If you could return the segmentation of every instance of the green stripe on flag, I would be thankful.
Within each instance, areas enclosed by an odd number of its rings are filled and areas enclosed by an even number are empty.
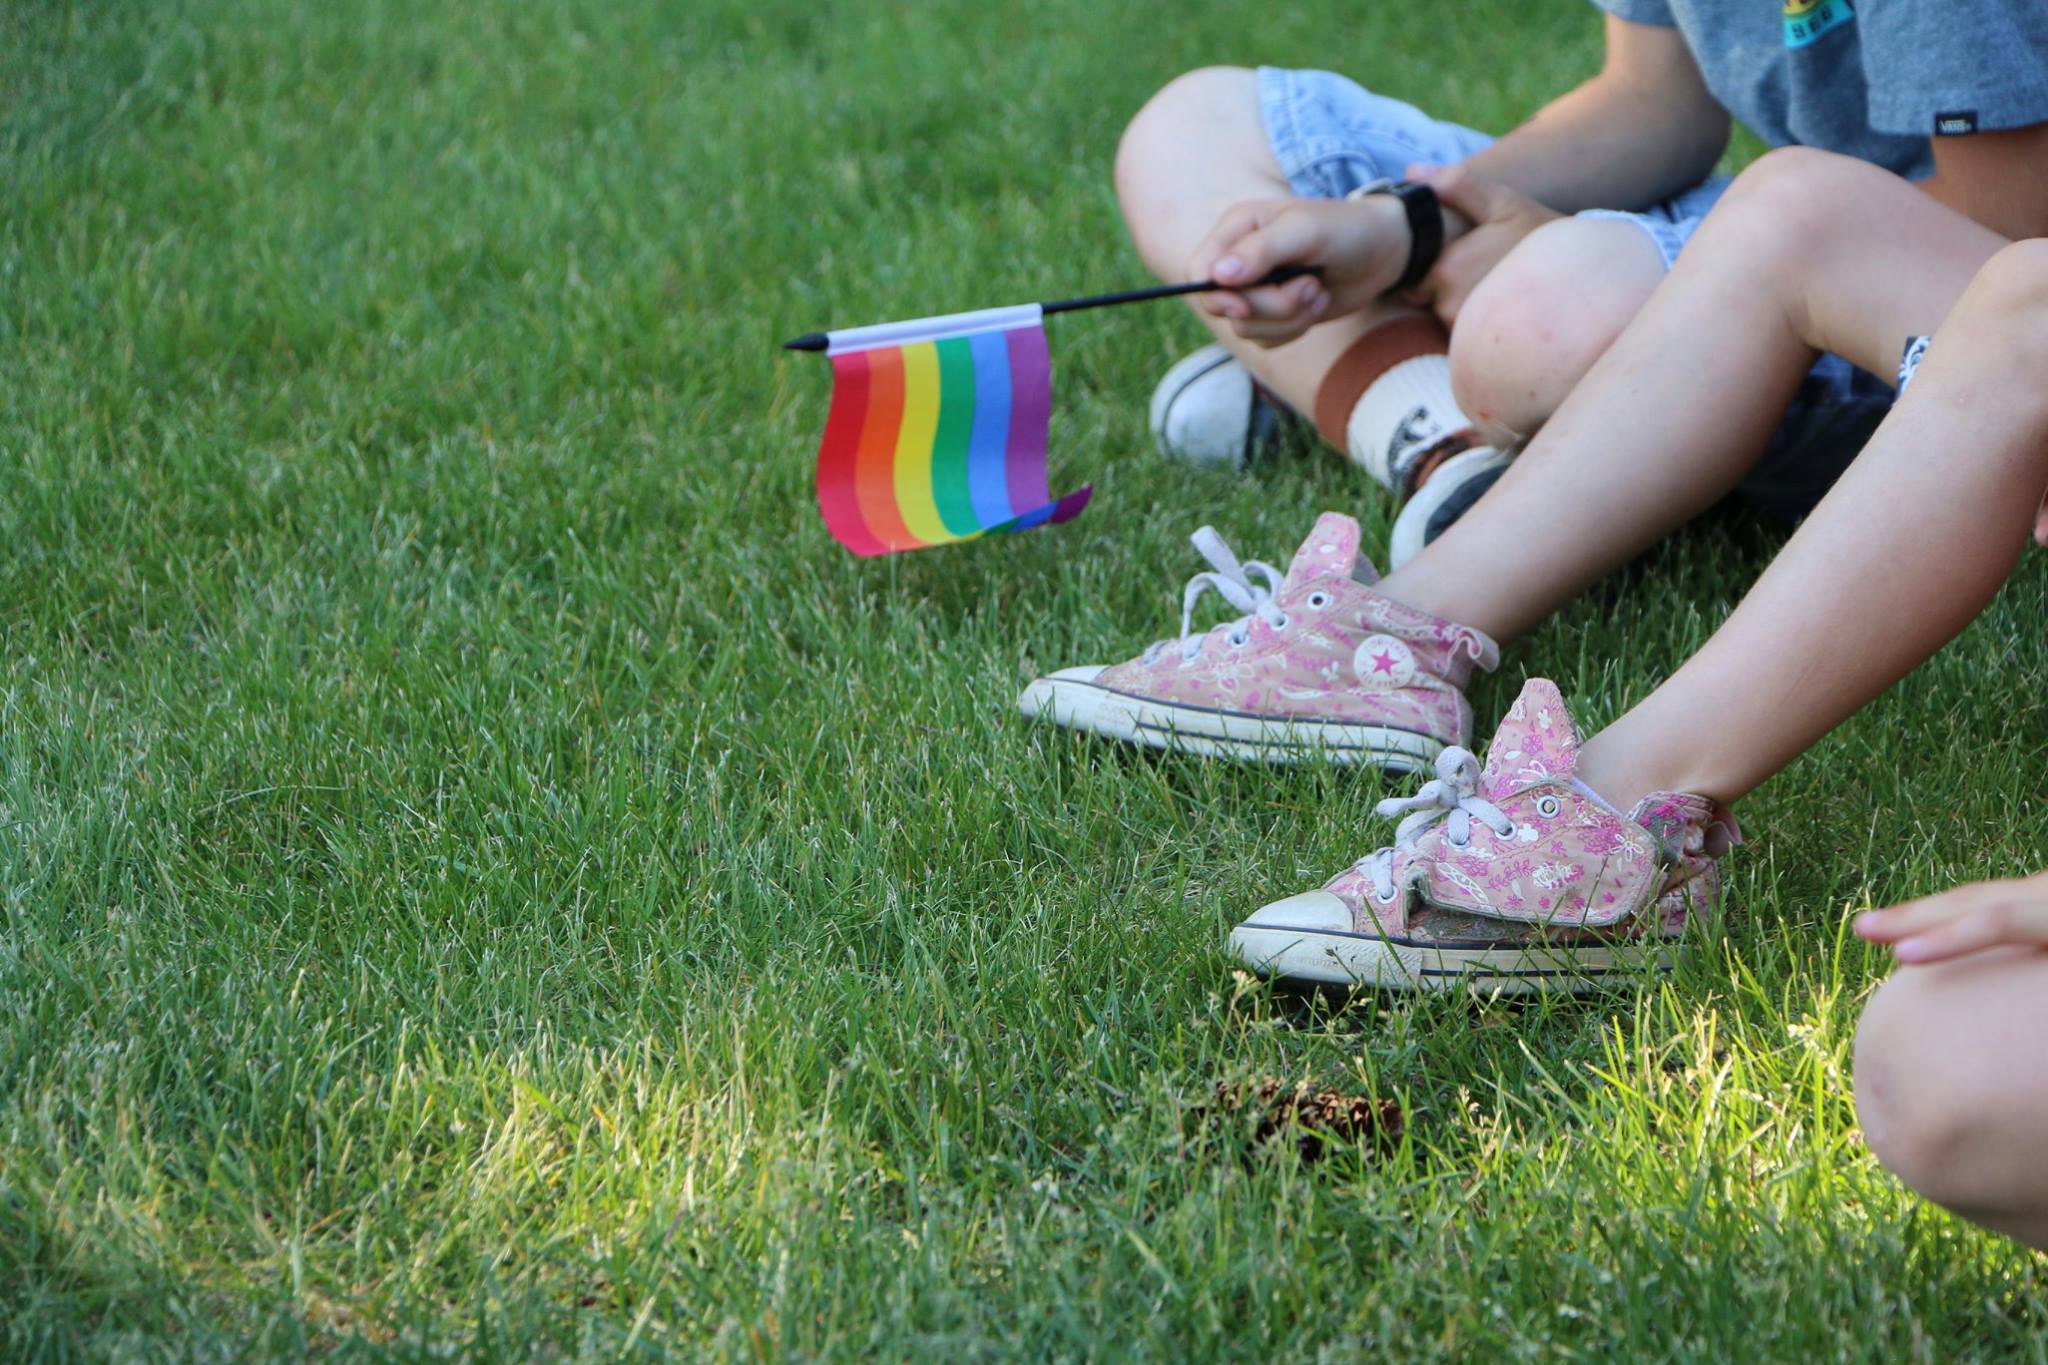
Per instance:
[[[932,455],[933,499],[943,525],[955,535],[966,536],[982,530],[975,514],[969,479],[969,460],[976,394],[975,371],[971,342],[964,336],[936,341],[939,371],[940,405]]]

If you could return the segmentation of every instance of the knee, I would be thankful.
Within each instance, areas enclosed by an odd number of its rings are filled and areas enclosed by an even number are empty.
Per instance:
[[[1839,200],[1845,192],[1866,192],[1872,185],[1902,183],[1896,175],[1853,157],[1803,146],[1786,146],[1765,152],[1736,176],[1721,200],[1722,205],[1752,199],[1782,199],[1794,207],[1816,201]]]
[[[1492,438],[1527,435],[1542,423],[1631,320],[1663,275],[1662,263],[1649,239],[1632,225],[1618,221],[1565,218],[1545,224],[1522,241],[1473,290],[1456,318],[1450,350],[1453,391],[1464,411]]]
[[[2004,246],[1978,270],[1942,331],[1970,330],[2005,348],[2023,351],[2048,363],[2048,239],[2031,239]]]
[[[1688,252],[1688,257],[1712,257],[1723,245],[1732,249],[1730,258],[1751,272],[1781,267],[1802,272],[1840,227],[1880,210],[1885,195],[1920,193],[1897,176],[1853,158],[1804,147],[1785,147],[1768,152],[1738,175],[1702,225],[1696,238],[1702,250]]]
[[[2048,239],[2037,238],[2010,243],[1991,256],[1973,279],[1970,294],[1981,295],[1985,303],[1996,303],[2014,312],[2037,313],[2048,303]]]
[[[1214,124],[1220,112],[1248,102],[1256,109],[1256,72],[1240,67],[1217,66],[1191,70],[1175,78],[1151,97],[1124,129],[1114,161],[1114,177],[1117,194],[1127,216],[1141,211],[1156,194],[1160,178],[1177,161],[1186,159],[1190,146],[1202,140],[1204,129]]]
[[[1971,1157],[1988,1123],[1995,1084],[1985,1085],[1983,1071],[1960,1056],[1936,973],[1922,967],[1897,970],[1873,995],[1859,1024],[1855,1043],[1854,1090],[1856,1108],[1866,1144],[1886,1167],[1924,1198],[1968,1216],[1999,1212],[2011,1195],[1985,1180],[1987,1163]]]

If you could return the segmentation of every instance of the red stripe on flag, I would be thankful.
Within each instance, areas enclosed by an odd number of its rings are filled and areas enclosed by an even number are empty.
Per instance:
[[[886,554],[887,546],[870,532],[861,510],[855,486],[858,453],[869,404],[869,368],[867,352],[852,352],[832,357],[834,384],[828,417],[818,456],[816,494],[821,516],[834,539],[859,556]]]
[[[904,370],[901,348],[889,347],[864,352],[870,366],[867,405],[855,468],[855,495],[870,535],[883,546],[881,551],[920,548],[926,544],[905,526],[897,502],[895,484],[896,449],[903,420]]]

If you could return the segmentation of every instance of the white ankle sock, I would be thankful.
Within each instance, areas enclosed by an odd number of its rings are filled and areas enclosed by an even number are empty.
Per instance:
[[[1396,364],[1372,382],[1357,401],[1346,424],[1346,446],[1349,457],[1400,497],[1412,492],[1413,475],[1422,458],[1448,438],[1468,434],[1473,423],[1458,407],[1452,391],[1448,358],[1439,354],[1416,356]]]

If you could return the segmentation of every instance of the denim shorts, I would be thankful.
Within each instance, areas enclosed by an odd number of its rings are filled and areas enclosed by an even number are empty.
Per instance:
[[[1261,110],[1270,145],[1297,196],[1335,199],[1378,177],[1399,177],[1410,163],[1448,164],[1464,160],[1492,143],[1492,136],[1430,116],[1405,102],[1372,93],[1349,79],[1326,71],[1261,68],[1257,74]],[[1765,511],[1791,521],[1803,517],[1832,486],[1888,411],[1894,395],[1890,385],[1833,354],[1823,354],[1803,381],[1766,451],[1737,491]],[[1651,238],[1668,270],[1729,182],[1725,177],[1714,177],[1642,212],[1590,209],[1577,216],[1630,222]]]

